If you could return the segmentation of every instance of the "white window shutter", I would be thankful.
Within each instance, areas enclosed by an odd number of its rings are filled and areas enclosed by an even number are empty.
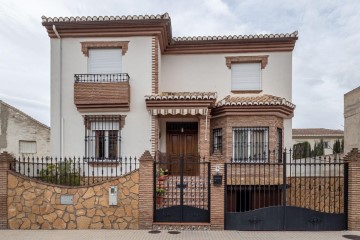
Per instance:
[[[240,63],[238,64],[232,64],[231,67],[232,90],[260,90],[262,89],[261,82],[261,68],[260,63]]]
[[[36,147],[37,149],[36,141],[24,141],[20,140],[19,143],[19,152],[25,154],[35,154],[37,151]]]
[[[122,71],[122,50],[120,49],[89,49],[88,68],[88,73],[91,74],[102,74],[121,73]]]

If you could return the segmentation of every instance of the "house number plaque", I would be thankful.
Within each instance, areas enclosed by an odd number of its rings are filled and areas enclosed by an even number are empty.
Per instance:
[[[69,205],[73,204],[73,195],[61,195],[60,198],[60,203],[64,205]]]

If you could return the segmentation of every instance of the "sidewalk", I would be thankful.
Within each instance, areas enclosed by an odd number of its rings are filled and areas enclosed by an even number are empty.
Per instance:
[[[191,239],[208,240],[216,239],[225,240],[241,239],[262,240],[293,240],[297,239],[302,240],[336,240],[343,239],[360,240],[360,232],[339,231],[335,232],[249,232],[227,231],[182,231],[177,234],[171,234],[166,231],[162,231],[157,234],[151,234],[144,230],[0,230],[0,240],[73,240],[89,240],[93,239],[100,240],[108,240],[123,239],[130,240],[147,239],[151,240],[180,239],[193,240]]]

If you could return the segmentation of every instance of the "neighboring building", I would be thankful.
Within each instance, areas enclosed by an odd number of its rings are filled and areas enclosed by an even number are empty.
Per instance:
[[[51,136],[52,156],[82,156],[106,159],[132,155],[140,156],[145,150],[150,150],[153,155],[158,151],[165,154],[177,154],[209,156],[216,148],[228,159],[232,158],[238,161],[277,149],[292,146],[292,119],[295,106],[292,102],[292,53],[297,37],[297,32],[289,34],[273,34],[201,37],[172,37],[171,21],[168,14],[153,16],[86,17],[54,18],[43,17],[43,25],[46,29],[50,38],[51,48]]]
[[[293,129],[292,131],[293,145],[298,143],[307,142],[310,144],[312,149],[314,149],[315,143],[320,143],[321,140],[323,140],[324,146],[324,155],[334,154],[333,153],[333,147],[334,143],[338,140],[343,141],[344,139],[344,131],[342,130],[337,130],[321,128],[304,128],[300,129]]]
[[[16,108],[0,100],[0,152],[6,151],[15,156],[36,156],[45,157],[50,155],[50,128],[44,124],[38,121]]]
[[[345,122],[344,120],[345,128],[345,143],[344,152],[347,153],[353,148],[357,148],[360,149],[360,87],[359,87],[349,92],[344,95],[344,116]]]

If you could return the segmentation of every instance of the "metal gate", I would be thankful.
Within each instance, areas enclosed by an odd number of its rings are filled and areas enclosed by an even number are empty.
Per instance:
[[[330,157],[313,157],[297,158],[291,151],[275,162],[276,157],[272,158],[274,162],[267,160],[271,158],[271,154],[267,154],[266,160],[260,161],[255,158],[225,164],[226,173],[225,210],[225,229],[238,230],[343,230],[347,228],[347,198],[348,164],[334,156]]]
[[[210,218],[209,207],[210,209],[210,186],[209,188],[210,172],[209,164],[210,163],[199,157],[190,155],[173,155],[160,158],[154,162],[154,222],[209,222]]]

